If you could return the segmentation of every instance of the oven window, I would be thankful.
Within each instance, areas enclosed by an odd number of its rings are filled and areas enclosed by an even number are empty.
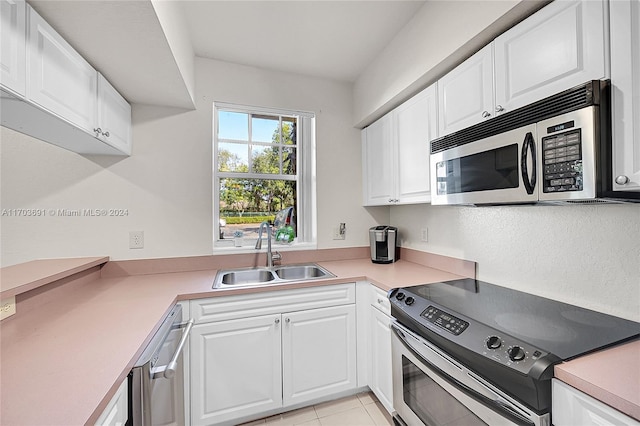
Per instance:
[[[437,193],[441,195],[513,188],[517,188],[519,184],[519,174],[518,169],[519,161],[517,143],[502,147],[459,158],[436,163]]]
[[[427,425],[441,426],[458,425],[474,426],[486,424],[471,412],[467,407],[460,403],[407,358],[402,355],[403,387],[403,399],[407,406]]]

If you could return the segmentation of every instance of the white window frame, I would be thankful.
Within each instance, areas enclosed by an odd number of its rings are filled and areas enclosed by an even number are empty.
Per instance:
[[[213,102],[213,127],[212,144],[213,148],[212,167],[212,188],[213,206],[212,223],[213,227],[212,238],[213,252],[253,252],[256,239],[244,239],[242,247],[234,247],[234,240],[218,240],[220,212],[220,203],[219,192],[220,178],[218,170],[218,110],[243,113],[288,116],[294,116],[298,118],[297,125],[297,163],[296,167],[298,179],[297,200],[298,209],[296,213],[297,219],[298,234],[294,243],[286,245],[273,245],[279,251],[306,249],[317,249],[316,183],[316,167],[315,154],[316,150],[315,129],[315,113],[300,111],[250,106],[220,102]],[[251,178],[264,178],[264,175],[256,175],[249,173],[244,176]]]

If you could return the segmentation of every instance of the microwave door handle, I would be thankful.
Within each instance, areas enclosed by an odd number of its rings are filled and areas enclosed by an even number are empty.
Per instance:
[[[527,194],[532,195],[534,192],[536,184],[536,174],[537,166],[535,142],[531,132],[527,132],[522,148],[521,155],[521,172],[523,181]],[[528,155],[531,152],[532,168],[532,175],[530,178],[527,165]]]

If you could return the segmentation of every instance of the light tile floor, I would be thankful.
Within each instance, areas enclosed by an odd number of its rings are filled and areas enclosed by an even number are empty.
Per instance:
[[[241,425],[246,426],[262,425],[283,426],[303,425],[308,426],[389,426],[393,425],[391,417],[373,394],[369,392],[355,395],[280,414]]]

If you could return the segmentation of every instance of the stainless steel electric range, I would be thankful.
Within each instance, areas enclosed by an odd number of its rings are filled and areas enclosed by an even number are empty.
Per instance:
[[[465,279],[397,289],[390,291],[392,322],[392,350],[395,423],[412,425],[487,424],[511,424],[545,426],[551,424],[551,381],[554,365],[592,351],[640,337],[640,324],[627,320],[537,296],[470,279]]]

